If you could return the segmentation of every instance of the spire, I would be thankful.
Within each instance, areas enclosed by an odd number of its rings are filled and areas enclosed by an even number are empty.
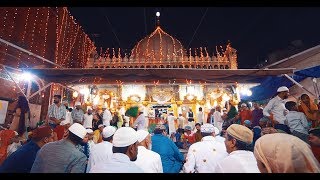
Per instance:
[[[159,27],[160,25],[160,12],[156,12],[156,27]]]

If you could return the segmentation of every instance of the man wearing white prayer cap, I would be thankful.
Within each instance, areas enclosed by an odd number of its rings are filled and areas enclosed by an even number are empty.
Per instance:
[[[80,124],[76,123],[69,127],[68,132],[67,138],[54,142],[46,144],[38,151],[36,158],[33,165],[31,169],[31,173],[84,173],[86,167],[87,161],[87,157],[77,149],[76,150],[76,145],[80,144],[87,133],[86,129]]]
[[[138,140],[139,144],[138,149],[138,153],[137,160],[133,162],[138,166],[146,173],[163,173],[163,169],[160,155],[158,153],[151,151],[151,147],[152,145],[151,140],[151,136],[148,131],[144,130],[138,130],[137,132],[138,136]]]
[[[137,159],[138,149],[138,135],[136,131],[132,128],[130,127],[122,127],[117,130],[113,136],[113,142],[112,140],[113,147],[112,149],[113,153],[111,157],[102,164],[96,164],[96,168],[90,170],[91,173],[143,173],[144,171],[139,167],[131,161],[135,161]]]
[[[88,163],[87,172],[91,172],[91,170],[95,171],[95,168],[101,166],[98,164],[102,164],[109,159],[112,155],[113,154],[112,149],[113,145],[112,144],[113,136],[116,131],[116,128],[112,126],[106,126],[108,127],[104,127],[102,133],[102,142],[95,145],[90,152],[89,160]]]
[[[271,120],[274,125],[274,128],[283,130],[288,133],[290,134],[290,130],[288,126],[286,124],[285,126],[286,117],[285,117],[288,112],[288,111],[285,107],[286,99],[288,98],[289,94],[289,90],[286,86],[282,86],[277,89],[277,96],[270,100],[266,106],[263,110],[263,115],[267,117]]]
[[[220,142],[215,139],[216,138],[214,137],[219,135],[219,130],[211,124],[207,123],[206,123],[201,126],[201,133],[203,137],[200,142],[195,143],[191,145],[188,151],[186,162],[183,167],[183,171],[186,173],[192,173],[196,172],[201,173],[213,173],[215,168],[216,164],[226,157],[227,157],[228,154],[225,147],[224,143]]]
[[[75,122],[81,124],[83,124],[84,114],[83,110],[81,108],[81,104],[78,100],[75,104],[75,107],[77,107],[73,109],[71,113],[71,115],[74,123]]]

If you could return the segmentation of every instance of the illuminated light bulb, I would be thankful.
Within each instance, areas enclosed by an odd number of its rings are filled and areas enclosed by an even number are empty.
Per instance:
[[[156,12],[156,16],[159,17],[160,17],[160,12]]]
[[[252,95],[252,91],[251,90],[247,90],[246,94],[247,96],[251,96]]]
[[[73,91],[73,96],[74,98],[78,97],[78,92],[76,90],[74,93]]]

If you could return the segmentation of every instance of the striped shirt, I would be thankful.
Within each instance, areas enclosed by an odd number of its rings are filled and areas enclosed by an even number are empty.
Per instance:
[[[33,165],[31,169],[31,173],[84,173],[86,167],[87,161],[87,157],[83,153],[78,150],[74,144],[67,140],[63,139],[58,141],[49,143],[43,146],[38,152],[35,160]]]
[[[64,105],[60,105],[59,108],[56,104],[52,104],[52,106],[51,104],[48,110],[48,114],[49,118],[55,118],[59,120],[62,119],[66,119],[66,107]]]
[[[75,124],[76,123],[82,123],[84,118],[84,113],[82,109],[79,109],[79,110],[75,108],[75,110],[74,108],[71,114],[72,118]]]

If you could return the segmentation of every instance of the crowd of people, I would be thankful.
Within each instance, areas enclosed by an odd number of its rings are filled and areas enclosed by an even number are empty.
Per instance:
[[[1,145],[0,173],[130,173],[285,173],[320,173],[320,167],[320,113],[318,105],[306,94],[301,95],[300,102],[288,101],[289,91],[288,87],[279,87],[276,95],[263,107],[255,102],[251,110],[247,103],[240,103],[239,112],[232,100],[227,108],[218,106],[211,110],[205,119],[201,107],[195,116],[190,109],[185,118],[180,114],[176,119],[171,112],[162,123],[157,124],[150,133],[142,111],[132,124],[127,124],[123,115],[117,112],[112,113],[106,107],[102,108],[102,113],[90,108],[83,110],[80,102],[76,102],[73,109],[63,102],[60,95],[54,95],[54,103],[48,108],[48,122],[38,124],[37,128],[30,130],[28,122],[30,111],[27,101],[24,97],[19,97],[13,120],[9,128],[0,131]]]

